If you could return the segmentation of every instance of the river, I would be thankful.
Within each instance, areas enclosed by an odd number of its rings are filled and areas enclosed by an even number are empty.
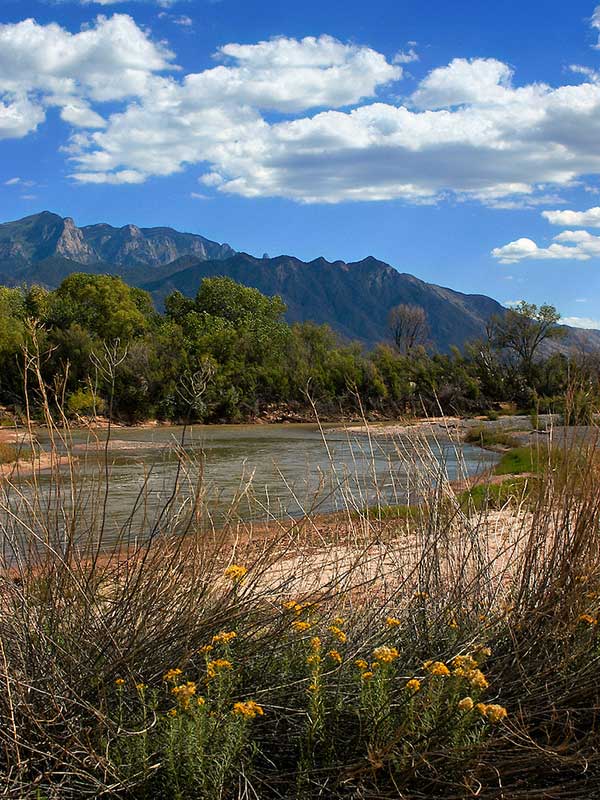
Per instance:
[[[349,434],[340,428],[329,428],[323,437],[316,425],[259,425],[195,426],[186,430],[175,427],[116,429],[112,432],[108,456],[110,474],[107,509],[110,528],[117,530],[128,517],[136,501],[143,497],[144,520],[135,526],[145,530],[171,496],[180,461],[176,452],[182,443],[186,458],[180,476],[180,501],[191,494],[191,486],[202,471],[204,514],[217,525],[230,514],[235,504],[235,518],[261,520],[301,515],[307,511],[330,512],[350,507],[361,508],[378,503],[397,504],[416,500],[425,483],[434,482],[444,475],[453,480],[478,473],[497,461],[496,455],[476,447],[431,439],[415,448],[404,440],[385,436],[369,437],[363,434]],[[103,449],[89,446],[89,434],[77,430],[73,435],[74,452],[78,455],[78,472],[83,485],[92,485],[102,469]],[[41,489],[50,490],[50,478],[41,474]]]

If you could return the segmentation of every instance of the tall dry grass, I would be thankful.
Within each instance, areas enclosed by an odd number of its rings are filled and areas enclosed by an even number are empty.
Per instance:
[[[319,798],[586,798],[600,795],[599,681],[600,537],[600,479],[594,442],[585,448],[553,443],[564,455],[549,456],[532,492],[509,501],[500,512],[466,507],[423,442],[399,442],[388,482],[398,481],[398,463],[411,466],[419,512],[390,518],[371,512],[331,455],[331,475],[299,519],[274,514],[248,480],[222,523],[212,522],[202,461],[194,463],[181,445],[176,479],[160,510],[152,509],[146,481],[128,519],[115,528],[111,515],[109,436],[90,434],[89,453],[75,453],[69,423],[62,412],[61,385],[45,387],[38,368],[41,353],[31,353],[25,366],[29,382],[44,412],[48,444],[41,454],[33,424],[29,427],[32,471],[5,477],[0,486],[0,794],[8,798]],[[342,511],[324,521],[315,513],[332,486],[340,492]],[[251,496],[269,524],[244,523],[238,509]],[[81,460],[100,464],[92,479],[82,476]],[[103,367],[109,374],[117,354],[108,352]],[[389,488],[376,499],[379,513],[389,497]],[[366,450],[374,457],[376,442],[367,436]]]

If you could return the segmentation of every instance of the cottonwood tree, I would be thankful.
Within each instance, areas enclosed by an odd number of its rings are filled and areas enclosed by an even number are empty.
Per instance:
[[[559,338],[565,334],[565,330],[559,326],[560,315],[554,306],[547,304],[539,306],[521,300],[515,307],[508,309],[504,315],[495,315],[490,321],[488,328],[488,336],[492,345],[499,350],[507,350],[515,354],[519,360],[524,377],[531,385],[535,357],[544,341]]]
[[[402,355],[409,355],[417,346],[426,344],[429,329],[425,310],[420,306],[405,304],[400,304],[390,310],[388,317],[388,325],[396,348]]]

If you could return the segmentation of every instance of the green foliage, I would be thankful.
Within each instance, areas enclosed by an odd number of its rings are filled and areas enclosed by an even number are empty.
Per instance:
[[[479,512],[491,509],[499,509],[514,503],[518,504],[527,496],[531,489],[533,479],[518,478],[506,480],[498,484],[480,484],[462,493],[458,498],[464,513]]]
[[[175,292],[165,299],[165,315],[156,314],[148,294],[110,275],[71,274],[54,292],[35,286],[24,289],[0,288],[0,403],[22,408],[25,403],[22,378],[23,348],[31,344],[31,324],[37,325],[36,338],[44,355],[40,367],[48,384],[63,380],[65,397],[74,397],[70,413],[79,414],[81,386],[95,386],[97,404],[125,422],[138,422],[152,417],[177,421],[233,422],[255,418],[271,406],[287,405],[309,412],[314,404],[321,415],[384,416],[488,413],[493,418],[498,403],[512,401],[521,408],[543,407],[542,398],[563,396],[575,379],[579,387],[560,407],[567,424],[590,423],[599,404],[600,362],[589,356],[570,359],[558,353],[541,360],[538,345],[560,333],[552,307],[521,306],[495,324],[493,337],[447,354],[429,352],[416,341],[399,350],[382,343],[369,353],[357,342],[345,342],[327,326],[308,322],[290,325],[284,320],[285,306],[279,297],[268,297],[229,278],[217,277],[203,280],[194,299]],[[106,348],[120,356],[112,369],[105,363]],[[32,392],[28,399],[34,409],[40,398]]]

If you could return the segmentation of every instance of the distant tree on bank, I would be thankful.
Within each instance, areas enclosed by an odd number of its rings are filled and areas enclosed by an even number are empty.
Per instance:
[[[522,301],[517,305],[510,309],[502,316],[496,315],[491,319],[488,334],[491,343],[497,350],[507,350],[515,354],[519,360],[524,377],[530,384],[532,379],[535,358],[539,351],[540,347],[545,341],[562,337],[565,333],[564,329],[559,326],[560,314],[554,306],[547,304],[539,306]]]
[[[416,347],[425,345],[429,331],[426,312],[421,306],[401,304],[390,310],[388,317],[388,324],[395,347],[401,355],[409,355]]]

